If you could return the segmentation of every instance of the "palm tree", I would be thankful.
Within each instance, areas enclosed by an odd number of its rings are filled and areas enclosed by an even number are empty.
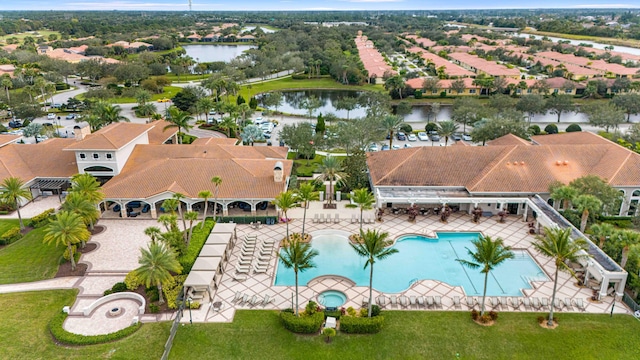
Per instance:
[[[452,121],[443,121],[438,124],[438,130],[437,128],[438,135],[445,138],[445,147],[447,144],[449,139],[454,133],[458,131],[458,125],[456,124]]]
[[[319,193],[315,189],[313,185],[309,183],[305,183],[300,185],[299,189],[297,190],[296,195],[298,201],[302,202],[302,206],[304,207],[303,214],[302,235],[304,238],[305,230],[306,214],[309,202],[311,201],[315,201],[319,200]]]
[[[170,114],[170,119],[166,119],[171,123],[165,126],[164,130],[171,128],[177,128],[179,133],[178,140],[179,145],[182,143],[180,133],[183,133],[183,129],[187,131],[194,127],[189,123],[194,119],[186,112],[182,111],[175,106],[171,106],[168,110],[169,116]]]
[[[186,220],[189,220],[189,227],[187,239],[187,247],[188,247],[192,237],[193,229],[193,222],[197,220],[198,214],[197,212],[193,211],[188,211],[185,215]]]
[[[554,279],[554,284],[548,321],[548,326],[553,326],[553,311],[557,287],[558,277],[559,270],[564,270],[574,275],[573,270],[569,267],[568,262],[577,262],[579,259],[587,257],[586,253],[581,254],[586,246],[585,240],[580,238],[573,240],[570,237],[571,229],[550,228],[544,227],[544,236],[536,235],[536,241],[532,244],[536,250],[542,254],[555,260],[556,269]]]
[[[214,220],[217,220],[217,203],[218,199],[219,189],[223,181],[221,177],[217,176],[213,176],[215,177],[212,177],[211,182],[215,185],[214,194]]]
[[[177,260],[174,251],[160,243],[151,243],[147,249],[141,249],[141,255],[138,260],[140,267],[135,270],[136,274],[145,284],[148,287],[155,285],[158,287],[159,300],[160,305],[164,303],[162,288],[162,284],[170,280],[172,276],[170,272],[181,273],[182,267]]]
[[[87,173],[82,174],[78,174],[73,176],[71,180],[71,188],[70,192],[74,192],[79,193],[82,197],[90,202],[95,205],[99,204],[103,200],[105,196],[101,189],[100,184],[95,177]]]
[[[100,116],[104,123],[109,124],[116,123],[122,121],[129,122],[129,119],[121,115],[122,110],[119,105],[105,104],[100,111]]]
[[[400,100],[402,100],[402,93],[406,88],[407,86],[404,79],[400,75],[396,75],[391,77],[390,77],[386,80],[384,85],[385,89],[386,89],[392,93],[396,91],[397,91],[399,96]]]
[[[183,224],[183,229],[185,232],[187,228],[185,218],[182,209],[182,201],[185,197],[185,195],[180,193],[174,193],[172,197],[173,199],[177,200],[177,206],[178,212]]]
[[[375,202],[375,198],[373,194],[366,188],[356,189],[351,197],[353,204],[346,205],[346,207],[351,208],[360,208],[360,230],[362,233],[363,213],[364,210],[371,210]]]
[[[177,219],[178,219],[177,215],[173,214],[163,214],[158,217],[158,222],[164,226],[167,232],[172,232],[179,231],[177,227]],[[168,199],[164,202],[171,201],[175,201],[172,199]],[[165,205],[163,201],[163,203],[163,208]]]
[[[382,120],[381,125],[383,130],[388,134],[389,138],[389,148],[391,149],[394,133],[399,129],[401,124],[403,123],[403,119],[398,116],[392,115],[386,115]]]
[[[595,242],[598,242],[600,248],[603,248],[604,244],[607,239],[612,238],[617,231],[613,225],[608,223],[601,223],[592,225],[587,232],[591,235],[591,239]]]
[[[620,242],[622,246],[622,252],[620,265],[623,269],[625,267],[628,260],[628,257],[631,247],[639,243],[640,241],[640,233],[633,230],[625,230],[618,231],[618,237]]]
[[[158,239],[161,234],[161,232],[160,228],[154,226],[150,226],[152,227],[149,227],[144,230],[144,234],[150,237],[151,238],[151,242],[152,244],[157,242]]]
[[[238,126],[233,118],[229,117],[222,117],[222,120],[218,123],[218,127],[222,130],[225,130],[226,132],[227,137],[231,137],[231,130],[234,130],[234,132],[237,132],[237,128]]]
[[[483,316],[485,311],[485,303],[488,277],[491,270],[506,260],[514,257],[510,246],[504,246],[502,238],[493,239],[487,235],[471,242],[475,248],[473,252],[471,249],[467,248],[468,254],[471,257],[471,261],[460,259],[455,259],[463,265],[473,269],[481,268],[481,273],[485,274],[483,293],[481,308],[481,316]]]
[[[329,155],[324,158],[322,163],[319,167],[320,174],[315,181],[321,184],[328,180],[330,185],[327,196],[328,202],[330,204],[332,204],[332,199],[334,191],[333,186],[334,180],[338,184],[342,184],[348,175],[343,171],[342,165],[340,160],[335,157]]]
[[[168,211],[171,215],[175,215],[176,213],[177,208],[179,207],[180,203],[177,199],[173,198],[169,198],[169,199],[164,200],[161,207],[164,211]]]
[[[76,192],[70,192],[65,199],[65,201],[62,205],[62,210],[78,214],[83,220],[85,224],[89,225],[92,231],[94,227],[94,222],[98,220],[100,213],[96,207],[90,201],[83,197],[80,193]]]
[[[582,212],[581,218],[580,229],[581,233],[585,231],[590,212],[591,213],[594,213],[602,208],[602,202],[596,197],[592,195],[581,195],[573,200],[573,205],[577,208],[578,212]]]
[[[373,266],[376,260],[382,260],[399,251],[397,249],[388,247],[392,244],[392,240],[388,240],[389,233],[385,232],[381,233],[376,230],[368,230],[366,232],[360,231],[360,238],[362,242],[356,244],[350,243],[351,246],[358,255],[367,259],[365,263],[364,268],[370,267],[369,295],[368,308],[368,316],[372,317],[372,290]]]
[[[318,255],[317,251],[312,249],[310,243],[303,243],[295,239],[290,241],[287,236],[287,240],[282,250],[278,255],[279,258],[285,268],[294,270],[295,276],[295,313],[298,317],[298,276],[299,272],[303,272],[308,269],[315,267],[315,265],[312,261],[313,258]],[[285,194],[284,192],[279,195]]]
[[[550,197],[556,201],[562,201],[562,208],[566,210],[569,206],[570,201],[577,197],[578,191],[574,188],[567,185],[563,185],[565,186],[560,186],[553,189],[551,191]]]
[[[203,190],[198,193],[198,198],[203,198],[204,200],[204,209],[203,220],[201,224],[201,229],[204,228],[205,223],[208,210],[208,199],[212,197],[214,195],[208,190]],[[214,217],[215,219],[215,214]]]
[[[271,202],[283,212],[286,225],[286,236],[285,241],[289,241],[289,219],[287,214],[289,210],[293,208],[298,206],[298,201],[295,194],[290,190],[281,193]]]
[[[7,97],[7,102],[10,103],[10,98],[9,89],[13,88],[13,84],[10,78],[7,76],[8,77],[3,77],[1,82],[1,86],[4,87]]]
[[[0,199],[7,203],[15,206],[19,220],[20,229],[24,231],[24,226],[20,212],[20,206],[19,202],[22,200],[32,200],[32,195],[29,189],[24,188],[24,182],[20,178],[16,177],[8,177],[3,180],[0,184]]]
[[[45,244],[55,243],[56,246],[61,244],[67,247],[71,263],[72,271],[75,271],[76,263],[75,265],[74,245],[88,240],[90,236],[85,224],[80,215],[66,211],[61,211],[46,227],[44,231],[44,236],[43,240]]]

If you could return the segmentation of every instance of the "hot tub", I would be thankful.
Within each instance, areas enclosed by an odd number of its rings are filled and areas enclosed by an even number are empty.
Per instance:
[[[317,298],[319,304],[327,308],[336,308],[341,306],[346,303],[347,299],[346,295],[342,292],[337,290],[328,290],[319,294]]]

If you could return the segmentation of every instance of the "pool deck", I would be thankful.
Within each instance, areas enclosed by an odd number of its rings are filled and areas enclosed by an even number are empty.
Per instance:
[[[285,238],[286,224],[279,224],[255,229],[248,225],[237,225],[238,240],[217,291],[213,295],[213,302],[221,303],[221,309],[214,311],[207,299],[200,309],[190,312],[193,322],[231,322],[237,309],[283,309],[292,307],[292,299],[295,293],[294,286],[273,286],[277,261],[276,250],[271,253],[267,272],[262,274],[254,274],[253,269],[245,281],[234,281],[235,270],[245,235],[258,235],[258,244],[266,240],[279,240]],[[407,215],[385,215],[382,223],[363,224],[364,229],[372,228],[388,232],[393,239],[406,234],[423,234],[432,236],[435,231],[451,231],[478,232],[494,237],[501,237],[507,245],[517,249],[526,249],[551,280],[556,269],[553,261],[536,253],[531,244],[535,237],[527,233],[527,224],[523,222],[521,217],[509,216],[504,223],[499,223],[496,216],[489,218],[483,217],[479,224],[472,223],[470,215],[463,213],[452,214],[447,224],[441,223],[437,216],[418,216],[413,224],[407,221]],[[400,293],[392,294],[383,294],[373,289],[374,302],[378,295],[392,296],[440,296],[442,300],[442,307],[387,305],[382,309],[405,310],[436,310],[469,311],[463,287],[454,287],[442,282],[430,280],[422,280],[415,283],[408,289]],[[344,307],[352,306],[357,309],[361,307],[363,301],[368,299],[368,287],[354,286],[351,280],[343,278],[333,278],[329,276],[299,285],[299,307],[303,308],[309,300],[317,301],[317,295],[326,290],[339,290],[346,294],[348,299]],[[351,222],[351,213],[359,213],[343,207],[346,202],[341,202],[338,210],[326,210],[310,209],[307,214],[305,232],[313,232],[318,230],[337,229],[354,233],[358,231],[359,224]],[[593,302],[589,300],[592,294],[590,289],[576,286],[576,280],[565,272],[560,272],[556,298],[576,300],[581,299],[588,313],[610,313],[614,298],[610,296],[605,297],[599,302]],[[553,281],[532,283],[533,289],[524,290],[526,297],[551,298],[553,290]],[[312,222],[314,213],[319,211],[328,214],[339,213],[343,220],[339,223],[321,224]],[[237,291],[250,298],[262,299],[266,294],[276,299],[267,305],[251,305],[246,302],[233,302]],[[497,311],[522,311],[545,312],[549,308],[525,309],[521,302],[525,297],[515,297],[516,301],[520,302],[519,307],[496,308]],[[289,226],[289,232],[301,232],[302,224],[302,209],[296,209],[294,219]],[[618,298],[613,312],[631,314],[630,310]],[[563,308],[559,313],[568,312],[581,312],[574,304],[572,309]],[[453,296],[460,296],[460,306],[456,307],[453,303]],[[185,313],[181,321],[189,323],[189,314]],[[369,211],[366,215],[373,216],[373,211]],[[494,308],[487,302],[487,309]]]

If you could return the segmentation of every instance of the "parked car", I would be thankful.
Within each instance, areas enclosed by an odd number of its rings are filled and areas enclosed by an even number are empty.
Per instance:
[[[463,134],[462,137],[463,140],[466,141],[472,141],[472,137],[468,134]]]
[[[397,140],[402,141],[406,141],[406,136],[404,132],[399,132],[396,134]]]
[[[270,139],[271,137],[271,133],[267,132],[263,132],[263,137],[266,139]]]
[[[216,114],[215,109],[214,111],[213,109],[209,111],[209,115],[215,115]]]
[[[50,120],[54,120],[56,117],[57,116],[53,113],[49,113],[47,116],[47,119]]]
[[[380,151],[379,150],[378,145],[374,143],[369,146],[369,151],[374,152]]]
[[[207,124],[213,124],[217,122],[215,118],[213,116],[209,116],[207,120]]]
[[[412,133],[413,134],[409,134],[407,138],[408,141],[417,141],[417,137],[416,135]]]
[[[254,120],[254,124],[257,125],[261,125],[263,122],[262,117],[258,117]]]
[[[51,106],[54,108],[57,108],[58,109],[62,107],[62,104],[60,103],[55,103]]]
[[[462,138],[461,134],[457,133],[454,133],[451,137],[454,141],[458,141],[462,140]]]
[[[271,133],[272,132],[274,128],[273,123],[269,122],[264,122],[266,123],[262,123],[260,126],[263,131],[263,132],[267,133]]]
[[[384,151],[388,150],[390,149],[389,145],[386,144],[382,146],[381,150]]]
[[[430,137],[431,141],[440,141],[440,136],[437,134],[432,134]]]
[[[158,99],[157,102],[159,103],[163,103],[170,102],[171,100],[167,98],[162,98],[164,99]]]
[[[419,132],[417,136],[420,141],[428,141],[429,139],[429,138],[426,132]]]
[[[76,117],[76,115],[72,113],[68,114],[65,118],[67,120],[74,120]]]
[[[40,142],[44,141],[48,139],[48,137],[44,135],[36,135],[36,139],[39,143]]]
[[[400,149],[400,145],[394,144],[392,146],[392,150],[395,150]]]
[[[411,144],[405,143],[404,146],[404,148],[410,148],[413,146]]]
[[[23,124],[20,120],[16,119],[12,120],[8,123],[9,127],[14,128],[18,128],[23,126]]]

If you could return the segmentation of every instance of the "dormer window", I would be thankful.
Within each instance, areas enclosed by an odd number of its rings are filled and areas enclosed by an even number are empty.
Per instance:
[[[107,153],[106,156],[107,159],[112,159],[112,154],[111,153]]]
[[[79,154],[80,158],[81,159],[86,159],[86,154],[82,153]]]
[[[93,158],[97,160],[98,158],[99,160],[99,154],[95,153],[93,153]]]

